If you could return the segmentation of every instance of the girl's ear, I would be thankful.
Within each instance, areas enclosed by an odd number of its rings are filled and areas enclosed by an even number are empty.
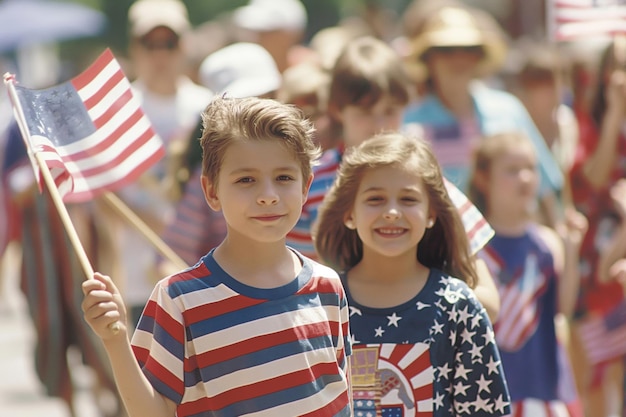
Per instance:
[[[210,208],[215,211],[221,211],[221,205],[217,195],[217,189],[214,183],[211,182],[207,176],[203,175],[201,177],[201,184],[206,201]]]
[[[356,228],[356,226],[352,217],[352,215],[348,215],[344,220],[344,224],[347,228],[351,230],[355,230]]]

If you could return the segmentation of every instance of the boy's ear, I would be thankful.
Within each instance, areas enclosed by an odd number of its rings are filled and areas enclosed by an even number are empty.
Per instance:
[[[303,204],[305,203],[308,197],[308,195],[314,176],[313,174],[310,174],[304,186],[303,191]]]
[[[210,181],[206,175],[202,175],[200,181],[201,179],[201,184],[205,199],[210,208],[215,211],[221,211],[221,205],[217,195],[217,190],[215,184]]]

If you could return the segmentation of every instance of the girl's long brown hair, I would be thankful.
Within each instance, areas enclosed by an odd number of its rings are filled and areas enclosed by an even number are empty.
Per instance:
[[[449,197],[439,165],[428,143],[420,138],[411,138],[398,133],[383,133],[365,141],[361,145],[346,152],[335,181],[320,207],[318,220],[313,232],[316,249],[321,259],[327,264],[341,271],[346,271],[359,263],[363,255],[363,246],[357,232],[346,227],[344,221],[353,207],[361,180],[367,170],[378,167],[391,166],[417,170],[429,197],[431,211],[437,215],[434,226],[426,231],[417,248],[416,259],[428,268],[436,268],[465,281],[472,289],[477,281],[477,275],[471,258],[468,238],[457,209]]]

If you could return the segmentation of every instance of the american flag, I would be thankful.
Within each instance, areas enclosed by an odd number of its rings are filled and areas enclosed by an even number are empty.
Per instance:
[[[493,276],[498,277],[497,283],[502,305],[507,307],[506,314],[501,314],[494,326],[495,335],[499,346],[508,351],[517,351],[525,344],[530,336],[536,331],[539,321],[538,301],[547,288],[547,282],[538,265],[536,256],[532,255],[527,257],[523,271],[523,275],[512,277],[506,282],[500,282],[504,261],[493,248],[488,246],[480,253],[480,257],[485,261]]]
[[[111,191],[134,181],[147,169],[164,156],[165,150],[162,141],[154,132],[137,99],[133,96],[130,84],[110,50],[106,49],[88,69],[68,82],[47,89],[35,90],[15,85],[12,79],[5,77],[5,82],[13,85],[17,102],[12,102],[20,123],[19,108],[23,116],[22,134],[29,142],[34,153],[40,153],[50,170],[60,194],[66,202],[88,201],[104,191]]]
[[[626,32],[626,3],[622,0],[548,0],[547,9],[548,32],[552,40],[563,41],[586,38],[592,36],[613,35]]]
[[[604,316],[592,316],[582,320],[578,326],[578,333],[586,354],[588,361],[592,364],[597,364],[613,360],[626,355],[626,301],[623,301],[608,313]]]

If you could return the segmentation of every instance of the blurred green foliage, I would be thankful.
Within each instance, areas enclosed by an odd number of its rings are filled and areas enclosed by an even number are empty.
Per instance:
[[[128,42],[127,12],[134,0],[64,0],[83,4],[102,11],[107,16],[108,26],[102,36],[94,39],[83,39],[64,42],[61,46],[61,56],[64,61],[69,62],[79,70],[90,63],[104,48],[110,47],[119,58],[125,56]],[[305,40],[310,39],[318,30],[338,23],[342,17],[356,14],[360,8],[369,4],[377,4],[394,10],[400,13],[411,0],[302,0],[308,14],[308,25]],[[247,4],[248,0],[183,0],[187,7],[192,25],[197,26],[231,11],[237,7]]]
[[[369,3],[376,3],[401,11],[411,0],[301,0],[307,10],[309,22],[307,34],[307,39],[320,29],[337,23],[341,17],[354,13],[361,7]],[[109,27],[103,38],[104,42],[114,49],[123,50],[128,42],[127,27],[127,12],[134,0],[74,0],[98,9],[105,13],[109,21]],[[188,9],[191,23],[195,26],[206,22],[247,3],[247,0],[183,0]]]

